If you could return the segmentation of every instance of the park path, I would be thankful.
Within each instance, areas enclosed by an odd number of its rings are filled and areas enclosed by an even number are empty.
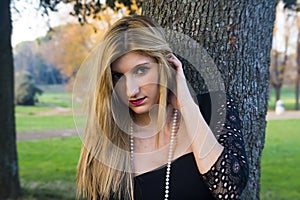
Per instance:
[[[66,129],[45,130],[33,131],[29,131],[19,132],[16,134],[18,142],[19,141],[30,140],[34,140],[52,138],[62,138],[67,137],[78,136],[77,130],[74,126],[74,128]],[[280,115],[278,115],[273,111],[269,111],[267,114],[266,118],[267,122],[269,120],[289,119],[299,119],[300,121],[300,111],[287,111]]]
[[[18,132],[16,135],[17,141],[30,140],[44,139],[51,138],[62,138],[67,137],[78,136],[76,128],[71,128],[69,129],[63,129],[45,130],[36,130],[30,131]]]
[[[277,115],[274,111],[269,111],[267,114],[266,119],[267,121],[270,120],[288,119],[300,119],[300,111],[286,111],[282,114],[281,115]]]

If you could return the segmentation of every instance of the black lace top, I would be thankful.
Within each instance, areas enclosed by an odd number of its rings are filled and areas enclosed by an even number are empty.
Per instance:
[[[248,165],[245,153],[241,122],[239,118],[237,110],[232,99],[227,97],[226,105],[222,104],[212,106],[211,95],[217,95],[212,98],[217,99],[219,94],[214,94],[197,96],[200,109],[205,119],[208,123],[216,136],[220,144],[224,145],[224,150],[216,162],[207,173],[201,175],[198,170],[193,153],[186,154],[172,162],[169,195],[169,200],[183,200],[187,199],[192,200],[201,199],[205,200],[216,199],[238,199],[248,180]],[[164,199],[165,191],[165,182],[166,166],[165,166],[140,175],[134,178],[134,191],[136,200],[157,200]],[[217,113],[215,120],[211,121],[210,119],[213,113]]]

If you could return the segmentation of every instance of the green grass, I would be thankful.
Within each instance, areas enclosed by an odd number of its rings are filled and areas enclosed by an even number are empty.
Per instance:
[[[18,151],[21,181],[25,197],[23,199],[43,199],[47,200],[62,199],[74,199],[75,195],[75,183],[76,165],[78,160],[81,143],[79,138],[75,137],[73,138],[51,139],[31,141],[20,141],[17,143],[18,147]],[[299,180],[300,166],[300,162],[299,158],[300,152],[300,145],[299,147],[300,136],[299,132],[300,126],[300,119],[292,119],[288,120],[273,120],[268,122],[267,128],[265,148],[263,152],[262,160],[261,179],[261,200],[296,200],[300,199],[300,184]]]
[[[16,128],[17,132],[27,131],[32,130],[37,130],[58,129],[71,128],[75,127],[75,124],[73,120],[73,116],[71,115],[40,115],[42,116],[37,115],[33,115],[31,116],[16,116]]]
[[[71,128],[75,126],[74,123],[72,114],[64,115],[60,115],[56,114],[52,115],[45,115],[41,114],[41,112],[53,110],[57,107],[71,108],[71,94],[64,92],[62,86],[44,86],[46,90],[43,95],[39,96],[39,103],[35,106],[15,106],[16,116],[16,126],[17,132],[23,131],[36,130],[59,129],[67,128]],[[55,92],[56,89],[59,92]]]
[[[66,92],[46,92],[39,96],[38,95],[39,103],[39,104],[43,105],[45,105],[43,104],[50,105],[48,104],[62,107],[71,107],[71,99],[72,95],[70,93]]]
[[[28,141],[21,141],[17,143],[19,162],[19,172],[21,179],[21,184],[23,189],[24,197],[23,199],[41,199],[45,200],[68,199],[75,199],[76,166],[79,158],[79,154],[81,145],[81,141],[77,136],[72,138],[59,138],[42,140]]]
[[[51,139],[31,141],[18,141],[18,151],[21,182],[24,195],[24,200],[38,200],[75,199],[75,183],[76,165],[78,160],[81,143],[80,138],[67,138],[57,139]],[[261,168],[261,200],[292,200],[300,199],[300,182],[298,179],[300,171],[300,147],[299,143],[300,139],[300,119],[278,120],[269,121],[267,127],[265,148],[263,152]],[[63,90],[57,91],[57,88],[50,87],[40,98],[40,102],[38,106],[32,107],[16,106],[17,131],[40,130],[50,129],[69,128],[74,127],[72,115],[38,115],[36,113],[53,109],[53,106],[71,107],[71,95],[67,93]],[[291,88],[283,88],[281,91],[281,96],[284,101],[286,109],[290,110],[294,109],[294,90]],[[269,105],[269,109],[274,109],[275,95],[271,89]]]
[[[42,106],[38,105],[36,106],[17,106],[15,107],[15,111],[16,115],[34,115],[39,112],[52,110],[53,108],[46,106]]]
[[[300,183],[299,179],[300,167],[300,161],[299,157],[300,153],[300,147],[299,143],[300,139],[300,119],[293,119],[289,120],[277,120],[269,121],[267,125],[265,149],[264,149],[262,157],[261,172],[261,199],[265,200],[296,200],[300,199]]]
[[[294,110],[295,108],[295,90],[296,89],[292,88],[283,87],[281,90],[280,94],[280,98],[284,103],[285,109],[288,110]],[[276,98],[275,94],[275,90],[273,87],[270,91],[270,97],[268,107],[270,110],[274,110],[276,101],[275,103]]]

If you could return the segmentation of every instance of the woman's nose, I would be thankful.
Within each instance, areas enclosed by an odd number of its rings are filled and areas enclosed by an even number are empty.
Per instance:
[[[139,85],[137,80],[133,77],[127,77],[126,80],[126,92],[128,97],[133,97],[137,95],[139,91]]]

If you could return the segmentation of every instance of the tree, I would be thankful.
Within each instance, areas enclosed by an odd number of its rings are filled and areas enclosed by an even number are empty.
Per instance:
[[[35,105],[35,104],[38,100],[36,96],[36,94],[41,94],[44,92],[36,85],[32,75],[28,72],[22,74],[18,77],[16,91],[16,101],[17,105]]]
[[[48,32],[46,36],[42,38],[39,38],[40,42],[39,47],[39,52],[43,58],[50,64],[54,65],[71,83],[80,66],[84,59],[88,54],[94,46],[97,41],[99,41],[103,34],[103,30],[97,30],[96,34],[92,26],[82,26],[78,24],[69,24],[53,28],[51,32]],[[57,51],[53,51],[54,48]],[[53,52],[50,55],[49,52]]]
[[[300,84],[300,18],[298,15],[297,20],[298,31],[297,42],[297,59],[296,57],[297,63],[297,72],[296,85],[295,90],[296,102],[295,109],[298,110],[299,110],[299,100]]]
[[[211,1],[207,0],[199,1],[188,0],[184,1],[159,0],[157,1],[145,1],[142,8],[143,14],[153,17],[163,26],[185,34],[198,41],[201,46],[207,51],[217,65],[223,77],[227,91],[236,99],[238,107],[243,124],[246,143],[246,149],[249,160],[250,170],[250,176],[247,187],[244,192],[242,199],[259,199],[260,185],[259,186],[260,170],[260,164],[261,154],[264,146],[266,121],[265,118],[267,110],[268,96],[270,53],[272,41],[272,34],[274,23],[276,1],[260,0],[262,1],[228,1],[224,0],[216,1]]]
[[[39,38],[34,41],[28,41],[20,43],[14,47],[14,67],[16,76],[25,72],[29,72],[32,76],[36,84],[60,84],[64,83],[64,79],[63,75],[53,64],[49,64],[48,58],[41,55],[43,54],[38,41],[41,39]]]
[[[281,62],[283,59],[279,56],[283,54],[281,54],[275,49],[273,50],[272,51],[272,56],[270,68],[270,85],[272,85],[275,89],[275,94],[276,98],[275,101],[276,103],[279,99],[280,101],[280,91],[283,84],[286,65]]]
[[[295,0],[284,0],[285,6],[285,7],[295,13],[297,22],[298,29],[297,44],[297,50],[296,52],[297,56],[296,60],[297,64],[297,75],[295,87],[295,96],[296,100],[295,109],[298,110],[299,110],[299,102],[300,78],[300,18],[299,14],[296,13],[299,12],[300,12],[300,3],[299,3]]]
[[[10,11],[10,0],[2,0],[0,8],[0,36],[0,91],[1,89],[0,98],[0,124],[1,124],[0,141],[0,199],[14,198],[20,195],[21,191],[20,187],[18,171],[18,165],[16,147],[15,121],[14,112],[14,73],[11,40],[11,33],[12,29]]]
[[[290,36],[293,18],[287,10],[282,8],[282,6],[277,6],[276,14],[277,12],[278,14],[276,18],[273,33],[273,47],[271,59],[270,72],[270,85],[274,86],[276,98],[275,101],[276,102],[281,99],[280,98],[280,93],[284,80],[285,73],[287,66],[288,55],[289,39]],[[284,35],[282,36],[278,34],[278,30],[277,26],[283,26],[278,22],[279,14],[281,14],[281,12],[284,16],[285,21],[284,26]],[[279,52],[281,51],[277,48],[281,46],[279,45],[278,45],[276,40],[278,37],[284,37],[284,48],[283,52]]]

